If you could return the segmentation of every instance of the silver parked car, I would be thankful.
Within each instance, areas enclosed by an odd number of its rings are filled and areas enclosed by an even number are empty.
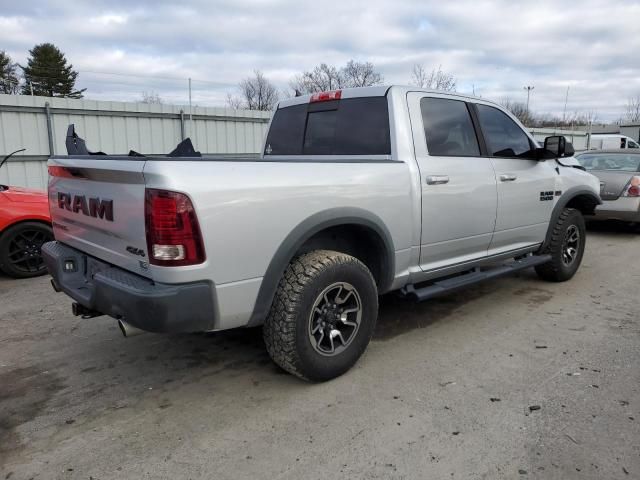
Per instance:
[[[640,223],[640,152],[631,152],[623,150],[603,150],[605,151],[587,152],[576,155],[576,159],[585,169],[599,178],[600,182],[602,204],[596,208],[595,216],[588,218],[598,220],[619,220],[636,223]]]

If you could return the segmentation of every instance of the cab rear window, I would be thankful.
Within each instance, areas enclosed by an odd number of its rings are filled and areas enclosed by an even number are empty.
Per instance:
[[[264,151],[265,155],[387,155],[391,154],[388,105],[386,97],[363,97],[297,105],[279,109],[275,112],[268,135]]]

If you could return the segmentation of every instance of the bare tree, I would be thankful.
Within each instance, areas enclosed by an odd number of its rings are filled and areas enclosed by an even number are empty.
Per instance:
[[[625,120],[632,123],[640,122],[640,94],[633,97],[629,97],[626,109]]]
[[[228,93],[227,96],[227,104],[230,108],[234,110],[238,110],[243,108],[243,103],[242,99],[237,96],[230,93]]]
[[[153,91],[147,92],[148,91],[143,91],[141,97],[140,103],[151,104],[162,104],[163,102],[159,94]]]
[[[3,51],[0,51],[0,93],[7,94],[16,94],[20,91],[19,84],[19,80],[17,72],[18,65],[12,61],[10,57]]]
[[[310,93],[333,90],[343,88],[344,84],[344,80],[340,72],[336,67],[322,63],[310,71],[305,71],[291,82],[291,88],[302,93]]]
[[[533,117],[530,112],[527,108],[526,103],[514,101],[506,96],[505,98],[501,99],[499,103],[505,108],[511,112],[521,123],[527,126],[533,126],[534,121]]]
[[[240,98],[228,94],[227,102],[231,108],[237,109],[242,108],[253,110],[269,111],[273,109],[278,101],[278,92],[276,88],[264,75],[260,70],[255,70],[253,76],[246,78],[239,83],[239,92]]]
[[[344,85],[347,87],[363,87],[382,84],[383,80],[383,76],[380,73],[376,71],[374,65],[370,62],[357,62],[351,59],[341,70]]]
[[[420,88],[432,89],[446,91],[456,91],[457,81],[455,77],[451,74],[443,71],[440,64],[437,69],[432,69],[429,73],[422,64],[414,64],[410,83]]]
[[[334,66],[323,63],[314,67],[311,71],[306,71],[296,77],[289,83],[292,90],[305,94],[344,88],[362,87],[376,85],[382,83],[383,77],[375,68],[371,62],[358,62],[351,59],[344,67],[338,68]]]

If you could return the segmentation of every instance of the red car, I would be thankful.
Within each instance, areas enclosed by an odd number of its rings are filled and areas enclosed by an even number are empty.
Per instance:
[[[53,239],[47,196],[46,192],[37,190],[0,185],[0,270],[10,276],[20,278],[34,277],[46,273],[46,269],[40,251],[42,244]],[[0,164],[0,169],[6,160],[8,156]]]

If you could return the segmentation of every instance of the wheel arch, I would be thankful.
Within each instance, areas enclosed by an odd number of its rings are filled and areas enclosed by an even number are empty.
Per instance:
[[[49,227],[52,228],[52,224],[50,220],[46,217],[35,217],[31,218],[18,218],[11,222],[4,225],[0,232],[0,237],[9,229],[21,224],[34,222],[36,223],[40,223]]]
[[[372,271],[380,292],[387,292],[393,282],[395,267],[395,252],[391,234],[381,219],[370,211],[358,208],[343,207],[325,210],[309,217],[294,228],[287,236],[277,249],[268,266],[262,281],[250,320],[246,326],[256,326],[262,324],[269,311],[280,280],[291,260],[302,253],[317,249],[332,249],[355,256],[365,263]],[[358,251],[343,248],[345,240],[340,233],[348,233],[350,239],[356,238],[364,241],[364,245],[359,245]]]
[[[551,240],[553,229],[562,211],[566,208],[574,208],[578,210],[584,215],[593,215],[596,207],[602,203],[600,197],[591,190],[585,189],[581,187],[574,187],[564,192],[557,202],[553,209],[550,220],[544,243],[541,247],[541,251],[546,248]]]

